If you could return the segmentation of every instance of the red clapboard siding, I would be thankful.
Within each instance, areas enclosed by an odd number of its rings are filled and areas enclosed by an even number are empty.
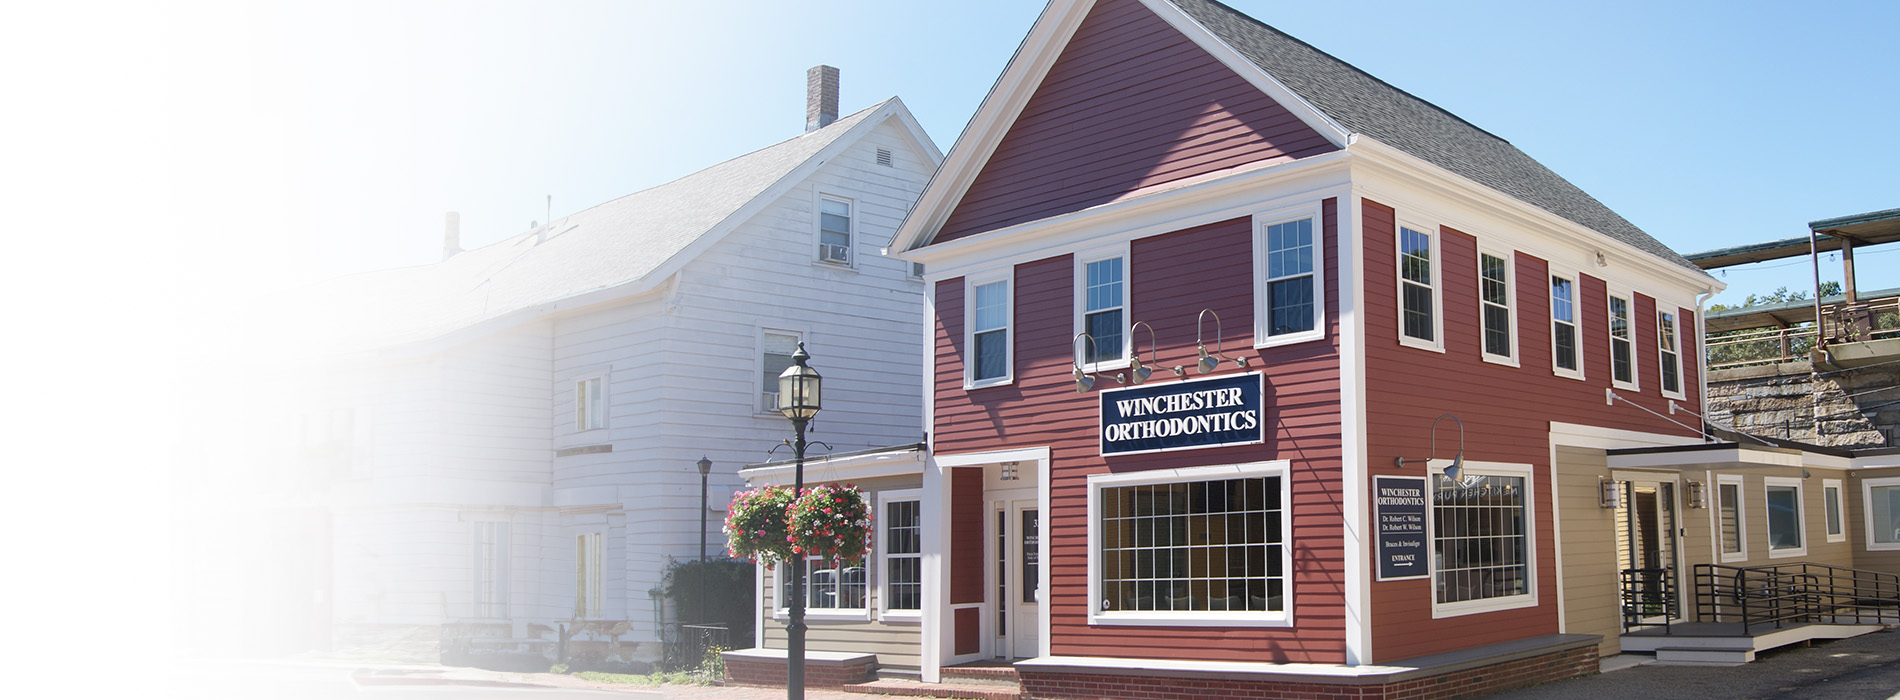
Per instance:
[[[1372,662],[1377,663],[1557,632],[1557,604],[1548,447],[1550,422],[1567,422],[1657,433],[1690,435],[1694,433],[1627,405],[1605,406],[1604,389],[1609,386],[1606,290],[1603,281],[1583,274],[1578,281],[1585,382],[1551,375],[1548,267],[1543,259],[1518,252],[1515,268],[1519,368],[1487,363],[1481,357],[1475,237],[1440,226],[1445,353],[1403,347],[1398,343],[1395,211],[1374,201],[1361,200],[1366,277],[1368,468],[1373,475],[1420,475],[1422,466],[1394,467],[1394,457],[1423,458],[1431,447],[1430,423],[1441,414],[1451,413],[1463,420],[1465,459],[1533,465],[1532,496],[1537,607],[1432,619],[1433,588],[1430,579],[1372,583]],[[1637,294],[1632,319],[1645,378],[1636,402],[1666,413],[1654,373],[1656,347],[1654,299]],[[1440,426],[1439,453],[1449,456],[1457,430],[1448,421]]]
[[[984,598],[983,570],[986,564],[984,553],[984,493],[983,472],[979,469],[953,469],[949,476],[951,498],[949,516],[951,535],[950,568],[953,573],[948,601],[953,604],[981,603]],[[962,575],[973,572],[977,575]]]
[[[1090,12],[934,240],[938,242],[1099,205],[1168,183],[1251,164],[1295,159],[1336,150],[1331,143],[1134,0],[1103,0]]]
[[[936,453],[949,454],[1046,445],[1052,450],[1051,507],[1045,518],[1052,648],[1054,654],[1163,659],[1339,663],[1344,661],[1343,567],[1336,294],[1327,293],[1323,340],[1257,351],[1253,349],[1251,220],[1241,218],[1136,240],[1129,248],[1130,320],[1151,323],[1155,332],[1153,359],[1162,368],[1195,363],[1196,317],[1204,307],[1221,315],[1227,355],[1249,358],[1248,371],[1263,371],[1269,400],[1267,444],[1103,458],[1098,449],[1098,390],[1078,395],[1072,382],[1073,257],[1065,255],[1015,266],[1015,384],[965,391],[957,358],[940,355],[934,430]],[[1090,627],[1087,620],[1087,478],[1090,474],[1253,462],[1290,459],[1294,616],[1293,628]],[[937,348],[955,350],[960,343],[963,311],[961,279],[938,285]],[[1333,199],[1323,205],[1324,263],[1327,280],[1337,279],[1336,208]],[[1145,360],[1150,356],[1150,340],[1145,328],[1134,339]],[[1150,382],[1176,381],[1161,368]],[[1216,334],[1211,318],[1205,329],[1211,348]],[[1229,363],[1219,374],[1238,373]]]

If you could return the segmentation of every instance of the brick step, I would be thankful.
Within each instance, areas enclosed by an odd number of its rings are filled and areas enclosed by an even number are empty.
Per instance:
[[[1020,675],[1012,665],[967,665],[940,668],[941,677],[946,681],[963,682],[1004,683],[1015,685],[1020,684]]]
[[[848,693],[873,694],[914,697],[953,698],[967,700],[1022,700],[1022,694],[1019,688],[986,683],[927,683],[916,681],[888,679],[844,685],[841,690]]]

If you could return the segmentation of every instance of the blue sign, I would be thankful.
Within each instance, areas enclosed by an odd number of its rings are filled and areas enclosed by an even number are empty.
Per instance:
[[[1427,478],[1374,476],[1374,513],[1377,535],[1378,581],[1418,578],[1429,576],[1426,527],[1427,509]]]
[[[1160,383],[1101,392],[1100,397],[1101,452],[1104,456],[1263,443],[1266,419],[1263,401],[1263,377],[1258,372],[1207,379]]]

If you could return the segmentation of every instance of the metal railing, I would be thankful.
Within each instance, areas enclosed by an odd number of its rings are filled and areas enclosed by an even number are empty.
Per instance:
[[[1706,341],[1707,369],[1716,370],[1756,365],[1789,362],[1805,359],[1815,343],[1815,333],[1811,323],[1795,327],[1758,329],[1711,336]]]
[[[1639,568],[1621,570],[1620,597],[1624,631],[1646,626],[1667,626],[1670,620],[1680,619],[1681,613],[1679,608],[1676,582],[1672,570],[1668,568]]]
[[[1737,635],[1747,635],[1764,629],[1811,623],[1832,624],[1900,624],[1900,575],[1806,562],[1746,567],[1707,564],[1694,565],[1697,621],[1737,623]]]
[[[1889,297],[1852,304],[1838,303],[1825,306],[1822,310],[1822,331],[1828,342],[1851,342],[1900,337],[1900,297]]]
[[[724,625],[670,623],[663,626],[663,656],[661,665],[663,670],[673,671],[688,670],[704,670],[709,664],[709,654],[731,649],[728,628]]]

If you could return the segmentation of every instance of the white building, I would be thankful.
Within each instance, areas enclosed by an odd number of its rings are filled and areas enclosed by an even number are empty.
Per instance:
[[[347,345],[306,387],[306,454],[330,464],[334,618],[339,633],[440,631],[452,653],[472,637],[475,651],[552,653],[560,625],[575,629],[607,660],[635,663],[657,659],[657,623],[679,620],[654,595],[669,559],[699,556],[699,458],[712,460],[708,549],[723,552],[719,526],[742,464],[761,462],[791,431],[768,394],[798,341],[804,341],[827,380],[826,411],[813,436],[838,452],[921,441],[922,282],[911,265],[881,254],[942,156],[897,98],[837,119],[836,69],[813,68],[807,133],[664,184],[586,209],[495,244],[462,253],[451,214],[443,262],[340,279],[320,292],[326,308],[376,311],[333,317]]]

